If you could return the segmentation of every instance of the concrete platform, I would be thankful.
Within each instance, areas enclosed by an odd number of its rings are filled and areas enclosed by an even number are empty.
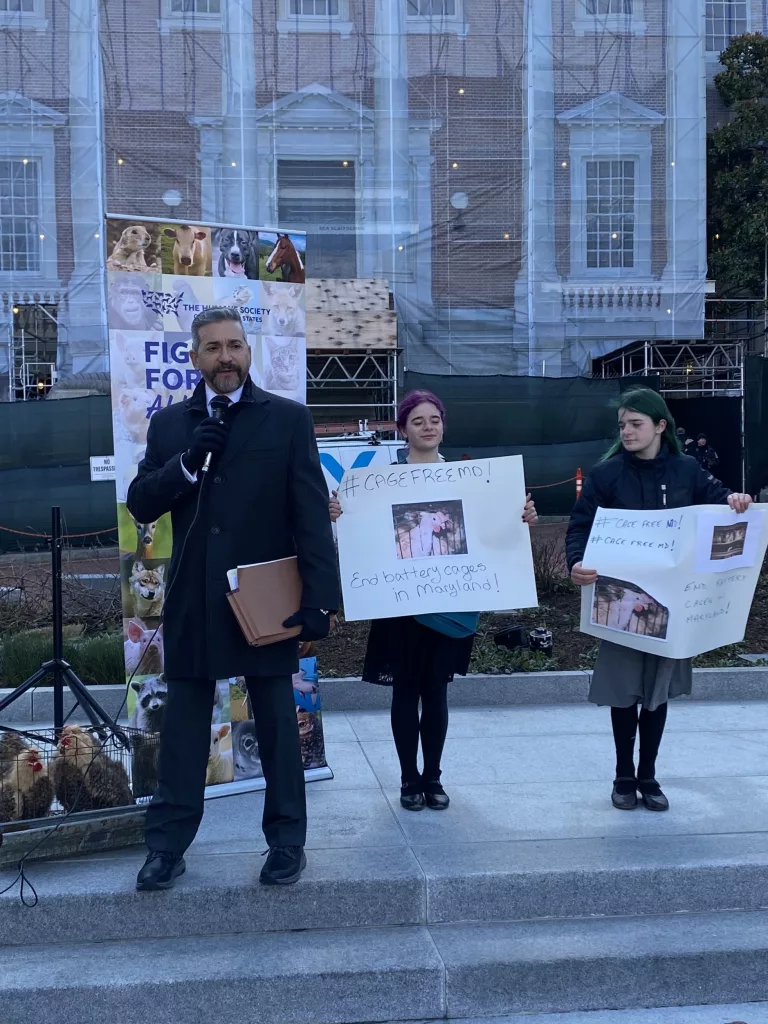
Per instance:
[[[585,671],[568,672],[519,673],[507,675],[476,675],[456,679],[449,689],[449,699],[454,708],[503,707],[586,704],[591,674]],[[768,667],[748,667],[740,668],[711,668],[694,670],[694,700],[722,702],[768,701]],[[323,706],[327,712],[380,711],[389,708],[390,692],[388,687],[368,685],[355,678],[321,679]],[[15,721],[50,722],[53,715],[53,690],[49,687],[41,687],[26,694],[13,706],[0,714],[0,723],[11,724]],[[93,687],[96,697],[108,713],[115,716],[124,708],[125,690],[122,686]],[[71,695],[65,691],[65,709],[68,714],[74,703]],[[86,720],[78,710],[70,720],[81,722]],[[0,690],[0,699],[9,694],[9,690]]]
[[[0,897],[1,1003],[8,1024],[42,1016],[50,1024],[90,1022],[96,1005],[102,1018],[169,1024],[198,1024],[200,1004],[212,1005],[241,1021],[289,1024],[470,1018],[476,1023],[517,1013],[507,1024],[768,1024],[767,1007],[716,1010],[717,1004],[768,1000],[768,702],[674,703],[657,770],[673,807],[667,814],[617,812],[610,804],[613,754],[608,711],[587,706],[464,708],[452,712],[443,780],[453,802],[448,812],[407,813],[399,805],[396,761],[387,714],[367,712],[325,714],[328,757],[336,778],[307,786],[310,820],[307,873],[297,886],[275,891],[259,886],[261,794],[212,800],[188,857],[188,871],[172,893],[136,894],[133,886],[141,850],[29,866],[41,902],[33,911],[22,907],[14,891]],[[578,1011],[621,1010],[629,1014],[654,1005],[693,1008],[651,1012],[657,1016],[562,1015]],[[0,889],[12,879],[0,872]]]
[[[768,1002],[742,1004],[656,1008],[651,1009],[594,1011],[583,1013],[532,1014],[496,1017],[470,1018],[456,1020],[453,1024],[768,1024]]]

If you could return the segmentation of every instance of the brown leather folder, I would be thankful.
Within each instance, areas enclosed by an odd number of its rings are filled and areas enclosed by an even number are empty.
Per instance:
[[[298,570],[296,556],[269,562],[237,567],[238,586],[227,597],[246,640],[251,646],[263,646],[296,637],[301,633],[301,626],[285,629],[282,623],[299,610],[302,596],[302,583]]]

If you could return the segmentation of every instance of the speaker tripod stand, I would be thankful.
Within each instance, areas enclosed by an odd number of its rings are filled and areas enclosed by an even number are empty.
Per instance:
[[[63,657],[62,549],[61,512],[60,506],[53,506],[51,510],[52,621],[53,656],[51,660],[44,662],[38,670],[0,702],[0,715],[30,690],[51,679],[53,687],[53,712],[55,733],[58,738],[64,726],[64,688],[66,684],[75,699],[75,707],[80,706],[89,720],[93,728],[102,732],[109,730],[120,744],[127,750],[130,745],[128,739],[115,720],[110,717]],[[24,731],[23,735],[45,742],[50,742],[44,737],[36,736],[33,732]],[[10,729],[14,733],[20,730]]]

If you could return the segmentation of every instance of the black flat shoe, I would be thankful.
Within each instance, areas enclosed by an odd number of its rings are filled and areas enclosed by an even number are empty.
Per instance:
[[[136,889],[140,891],[149,891],[166,890],[172,888],[175,879],[185,872],[186,866],[183,857],[164,852],[153,851],[148,854],[144,865],[137,876]]]
[[[405,783],[401,786],[400,801],[402,807],[407,810],[412,811],[420,811],[424,809],[426,805],[425,798],[422,788],[422,782],[416,783]]]
[[[307,864],[304,848],[300,846],[291,846],[289,847],[274,847],[269,849],[267,859],[260,873],[260,882],[265,885],[285,885],[292,884],[298,881]]]
[[[646,780],[637,782],[643,804],[649,811],[662,812],[669,810],[669,801],[662,791],[656,780]]]
[[[424,797],[427,807],[434,810],[443,810],[447,809],[450,803],[450,799],[439,782],[434,782],[428,783],[423,783]]]
[[[638,803],[637,792],[637,783],[635,779],[623,778],[617,778],[614,782],[611,798],[614,807],[621,810],[632,810],[636,808]]]

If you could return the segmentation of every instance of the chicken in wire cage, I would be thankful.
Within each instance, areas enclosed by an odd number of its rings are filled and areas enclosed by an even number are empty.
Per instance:
[[[67,813],[95,811],[134,806],[138,798],[150,796],[156,784],[158,734],[146,734],[139,730],[126,730],[131,746],[127,750],[112,736],[100,736],[98,732],[78,725],[66,725],[58,737],[53,729],[35,730],[33,738],[0,729],[0,825]]]

